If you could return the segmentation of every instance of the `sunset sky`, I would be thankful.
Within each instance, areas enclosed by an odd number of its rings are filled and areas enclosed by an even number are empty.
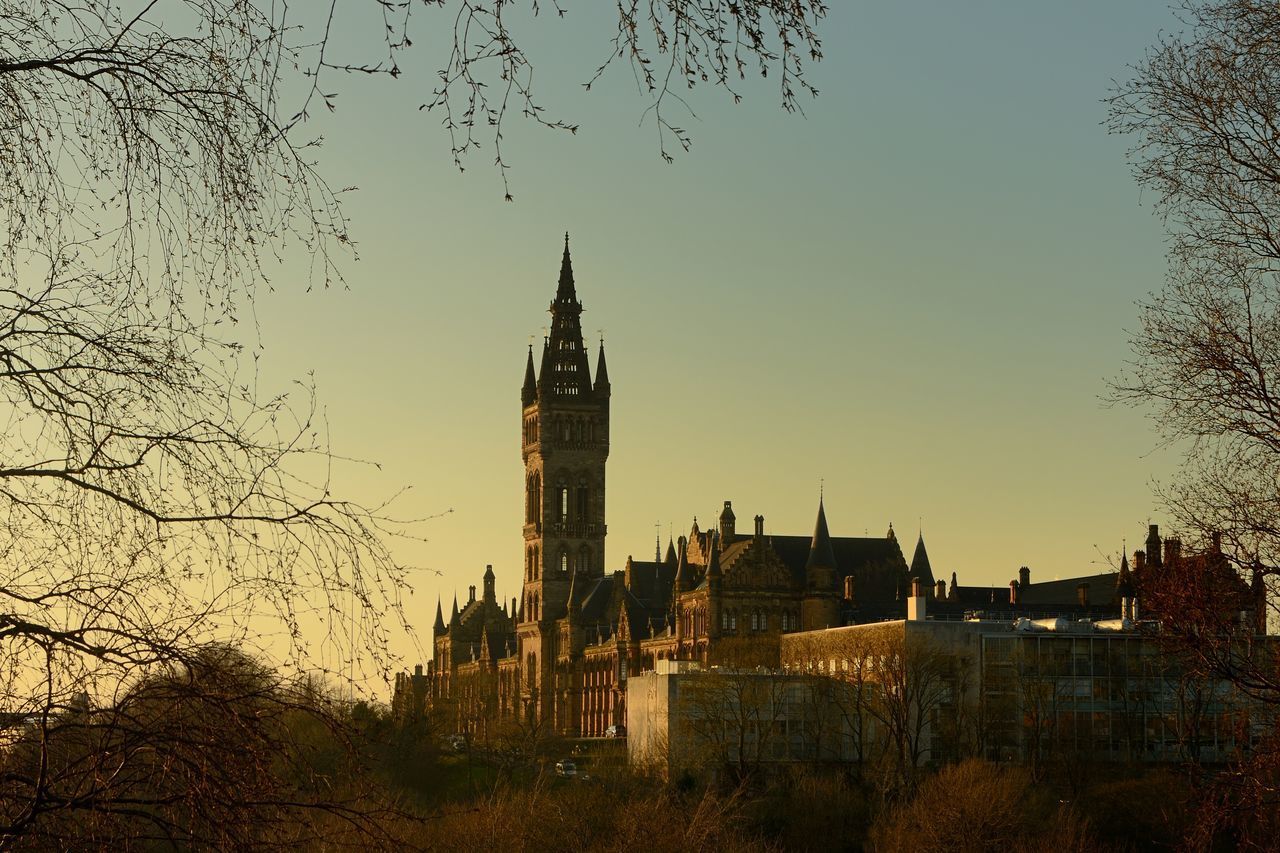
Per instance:
[[[656,523],[663,542],[732,501],[740,519],[763,513],[767,532],[811,532],[822,480],[833,535],[883,534],[892,521],[908,557],[922,525],[935,573],[969,584],[1004,584],[1027,564],[1034,580],[1099,571],[1162,519],[1151,489],[1176,463],[1140,412],[1103,405],[1108,381],[1123,369],[1137,301],[1160,286],[1164,269],[1162,228],[1128,173],[1125,140],[1106,134],[1104,97],[1161,31],[1178,28],[1165,2],[835,3],[823,27],[825,59],[809,72],[821,95],[799,117],[779,110],[775,79],[746,81],[741,105],[709,88],[688,98],[696,116],[672,116],[693,135],[693,149],[665,165],[629,69],[620,64],[588,94],[580,87],[607,53],[611,5],[578,1],[563,20],[545,16],[524,29],[547,111],[582,127],[574,137],[511,121],[504,143],[515,201],[507,204],[488,149],[457,173],[437,116],[416,109],[427,99],[445,18],[418,12],[419,41],[398,80],[339,80],[338,109],[310,123],[326,139],[319,160],[333,187],[359,186],[346,203],[361,260],[344,266],[349,288],[305,293],[301,263],[280,270],[257,306],[266,380],[278,386],[314,370],[336,452],[381,464],[340,468],[335,487],[368,502],[409,487],[394,509],[405,518],[454,511],[421,527],[426,543],[399,546],[400,558],[418,567],[409,613],[428,642],[437,595],[463,597],[491,562],[501,598],[516,596],[520,582],[522,498],[519,394],[527,344],[542,335],[567,230],[594,366],[596,329],[603,329],[614,393],[607,499],[607,567],[653,553]],[[366,22],[338,21],[353,56],[372,43]],[[397,646],[411,665],[418,654],[406,638]]]

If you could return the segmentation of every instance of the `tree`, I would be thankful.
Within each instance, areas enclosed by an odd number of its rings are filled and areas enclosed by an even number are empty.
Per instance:
[[[232,648],[213,646],[199,650],[185,665],[158,667],[125,686],[112,704],[98,709],[85,704],[31,720],[0,762],[1,805],[9,844],[20,849],[47,849],[71,844],[117,850],[145,844],[239,850],[277,849],[284,843],[324,843],[331,846],[396,846],[384,819],[394,813],[375,790],[361,784],[361,772],[343,759],[347,751],[329,746],[345,737],[330,701],[298,684],[283,682],[274,672]],[[310,732],[317,724],[323,736]]]
[[[0,97],[7,135],[0,158],[0,386],[5,422],[0,449],[0,708],[13,719],[62,719],[87,694],[109,705],[119,686],[168,666],[190,667],[210,639],[284,653],[297,664],[316,655],[334,673],[360,649],[385,677],[387,631],[404,624],[399,597],[407,576],[390,551],[388,537],[409,532],[381,507],[343,501],[329,488],[335,463],[309,381],[287,394],[258,387],[260,350],[250,321],[254,295],[284,259],[305,258],[315,285],[341,281],[340,264],[351,244],[339,197],[315,167],[306,119],[319,104],[332,109],[335,78],[345,72],[398,74],[396,58],[412,46],[410,10],[454,11],[452,48],[424,107],[443,111],[456,159],[476,149],[478,130],[490,128],[499,166],[503,122],[510,106],[538,123],[573,129],[546,117],[533,98],[530,60],[512,33],[513,3],[466,0],[375,4],[386,17],[385,56],[351,65],[332,60],[336,0],[315,20],[287,18],[289,5],[246,0],[30,2],[0,0]],[[689,143],[661,109],[680,83],[708,82],[731,90],[750,65],[780,71],[784,107],[795,108],[804,59],[820,55],[814,26],[826,9],[814,1],[678,2],[621,5],[611,61],[623,58],[639,70],[660,130]],[[52,781],[39,772],[26,783],[3,788],[0,837],[44,832]],[[92,805],[108,809],[109,788]],[[297,105],[286,97],[303,82]]]
[[[1182,9],[1186,32],[1163,37],[1111,96],[1110,129],[1137,139],[1130,155],[1139,184],[1153,192],[1171,237],[1167,286],[1141,306],[1140,326],[1132,337],[1132,368],[1116,384],[1118,398],[1147,407],[1164,440],[1185,450],[1185,464],[1178,478],[1162,488],[1162,497],[1179,524],[1198,539],[1206,556],[1148,572],[1142,595],[1156,603],[1165,637],[1175,640],[1185,668],[1207,678],[1225,678],[1274,713],[1280,706],[1280,670],[1275,647],[1250,636],[1276,616],[1280,545],[1280,401],[1275,394],[1280,374],[1280,98],[1280,7],[1257,0],[1187,0]],[[1253,624],[1241,626],[1238,589],[1254,586],[1248,609],[1265,611]],[[1271,809],[1276,802],[1274,786],[1268,783]],[[1179,573],[1184,584],[1165,583]]]

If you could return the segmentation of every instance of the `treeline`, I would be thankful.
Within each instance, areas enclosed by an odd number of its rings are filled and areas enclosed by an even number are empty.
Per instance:
[[[1216,809],[1215,793],[1189,768],[1150,768],[1062,763],[1033,776],[1028,769],[971,759],[916,774],[908,786],[885,786],[844,766],[719,774],[719,782],[700,782],[686,776],[667,783],[632,773],[621,741],[576,743],[515,722],[478,740],[460,738],[429,717],[398,721],[386,707],[346,702],[314,681],[285,681],[267,667],[230,649],[212,646],[181,665],[148,672],[107,703],[75,702],[37,719],[10,720],[0,753],[0,819],[5,820],[4,847],[22,850],[279,850],[542,850],[944,851],[1114,851],[1164,849],[1264,849],[1276,836],[1276,817],[1262,809],[1206,831],[1201,816]],[[559,775],[555,764],[568,757],[576,761],[577,775]]]

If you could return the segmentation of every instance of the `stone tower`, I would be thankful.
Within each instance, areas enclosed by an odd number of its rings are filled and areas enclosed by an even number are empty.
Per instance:
[[[572,579],[580,583],[603,577],[605,562],[605,466],[608,453],[610,387],[602,344],[600,348],[595,382],[591,377],[579,319],[583,309],[576,296],[567,233],[558,286],[551,308],[550,332],[543,344],[540,370],[535,374],[532,346],[529,351],[522,391],[522,455],[525,467],[526,494],[523,534],[525,547],[522,617],[517,627],[521,674],[521,697],[530,719],[549,719],[552,709],[557,636],[554,623],[565,616]]]

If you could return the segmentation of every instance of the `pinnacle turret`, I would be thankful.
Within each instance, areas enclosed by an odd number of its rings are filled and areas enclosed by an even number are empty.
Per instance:
[[[562,263],[556,296],[556,303],[565,302],[576,303],[576,297],[571,259],[569,247],[569,235],[566,231]]]
[[[917,545],[911,563],[909,573],[911,577],[920,579],[923,587],[932,587],[935,583],[933,573],[921,531],[919,535]]]
[[[825,513],[823,501],[820,497],[820,503],[809,555],[806,565],[806,571],[818,567],[835,570],[837,567]]]
[[[444,631],[446,626],[445,625],[442,614],[442,605],[440,597],[438,595],[437,606],[437,612],[435,617],[435,621],[433,625],[433,633],[438,635]]]
[[[601,339],[599,347],[595,382],[594,389],[597,395],[602,395],[607,397],[611,392],[611,388],[608,376],[603,338]]]
[[[532,344],[529,345],[525,375],[522,390],[522,403],[525,407],[529,405],[535,400],[537,389],[537,384],[533,357],[532,352]]]

